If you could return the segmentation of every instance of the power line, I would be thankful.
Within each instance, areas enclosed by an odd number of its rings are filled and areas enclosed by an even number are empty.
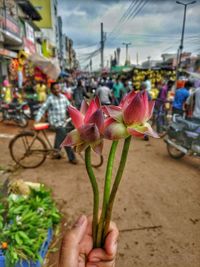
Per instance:
[[[140,2],[138,2],[138,4],[136,8],[135,7],[135,11],[134,9],[129,16],[128,15],[127,21],[132,17],[134,16],[134,13],[135,15],[140,8],[146,1],[144,0],[143,2],[143,0]]]
[[[92,47],[96,46],[100,43],[96,42],[98,43],[89,44],[85,46],[84,45],[80,46],[75,46],[76,51],[77,50],[80,50]]]
[[[145,1],[141,0],[143,1],[139,2],[136,1],[134,6],[132,6],[132,9],[123,21],[123,25],[125,23],[131,18],[132,20],[138,15],[148,2],[150,0],[143,0]],[[112,34],[113,30],[109,35],[108,37],[112,36],[111,35],[111,34],[115,36],[112,40],[112,41],[117,38],[115,35],[119,34],[119,28],[118,26],[118,30],[116,30],[114,34]]]
[[[82,64],[96,56],[100,53],[100,48],[98,49],[90,54],[90,55],[83,60]]]
[[[115,31],[117,31],[120,25],[126,18],[134,8],[134,7],[137,2],[137,0],[133,0],[131,4],[130,4],[128,8],[124,13],[117,23],[113,29],[109,34],[107,38],[110,38],[111,35],[114,34]]]
[[[129,7],[120,19],[118,23],[120,24],[122,21],[123,23],[123,21],[128,15],[134,7],[137,2],[137,0],[133,0],[130,5]]]

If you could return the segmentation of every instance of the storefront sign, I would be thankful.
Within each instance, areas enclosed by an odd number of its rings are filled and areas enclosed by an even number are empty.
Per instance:
[[[18,37],[20,37],[20,29],[18,24],[16,20],[7,14],[5,15],[7,16],[0,15],[0,24],[2,29],[9,32],[9,33],[13,34]]]
[[[17,58],[17,53],[14,52],[6,49],[0,48],[0,55],[2,56],[6,56],[12,58]]]
[[[40,21],[36,22],[35,22],[38,27],[43,28],[51,28],[53,27],[52,22],[52,12],[53,14],[52,6],[54,5],[50,3],[53,1],[49,0],[31,0],[31,2],[36,9],[38,11],[42,18]]]
[[[34,54],[36,51],[36,47],[34,43],[25,37],[23,37],[24,50],[29,54]]]
[[[25,23],[26,37],[27,39],[33,43],[35,42],[34,30],[26,21]]]
[[[49,40],[45,39],[44,41],[43,39],[42,46],[42,53],[45,57],[50,58],[55,56],[54,47],[50,44]]]

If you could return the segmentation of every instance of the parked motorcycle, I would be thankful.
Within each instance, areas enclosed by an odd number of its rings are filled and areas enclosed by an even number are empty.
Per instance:
[[[168,127],[167,130],[167,134],[164,140],[165,141],[167,145],[167,149],[169,154],[172,158],[179,159],[187,155],[198,157],[200,157],[200,120],[196,119],[186,119],[182,117],[179,115],[174,115],[171,123]]]
[[[26,102],[28,107],[24,110],[25,116],[29,119],[35,119],[35,117],[38,111],[41,106],[41,104],[37,101],[30,99],[26,99]]]
[[[15,103],[6,103],[2,102],[0,106],[0,121],[13,121],[19,126],[23,128],[27,126],[28,124],[28,119],[25,114],[25,111],[28,107],[26,102],[21,103],[23,104]]]

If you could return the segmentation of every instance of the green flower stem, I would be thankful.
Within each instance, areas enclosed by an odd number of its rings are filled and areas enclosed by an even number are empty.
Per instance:
[[[92,226],[93,244],[94,249],[96,246],[96,240],[98,224],[98,219],[99,201],[99,194],[98,185],[96,181],[96,178],[93,171],[91,163],[91,150],[90,145],[85,151],[85,163],[87,172],[92,186],[93,192],[93,203],[94,201],[93,210],[93,219]]]
[[[107,208],[105,222],[104,230],[103,235],[103,242],[105,241],[106,235],[107,235],[111,219],[112,211],[113,206],[116,194],[120,183],[125,166],[128,154],[130,144],[131,140],[131,135],[124,140],[124,144],[121,156],[121,158],[119,166],[115,179],[111,193],[109,201]]]
[[[101,215],[98,227],[97,238],[97,247],[101,247],[103,245],[102,243],[102,239],[104,223],[107,206],[109,201],[110,193],[111,181],[112,177],[112,173],[115,155],[118,143],[118,141],[113,141],[112,144],[110,151],[108,160],[107,165],[106,173],[105,177],[104,192],[103,202]]]

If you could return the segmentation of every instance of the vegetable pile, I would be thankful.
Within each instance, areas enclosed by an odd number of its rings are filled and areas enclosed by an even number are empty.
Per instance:
[[[42,261],[39,251],[47,237],[48,229],[53,227],[60,222],[60,215],[51,196],[50,191],[46,189],[42,184],[39,189],[30,188],[29,196],[10,194],[3,203],[0,204],[0,249],[5,257],[6,266],[13,267],[18,262],[23,260],[35,262],[39,260]]]

